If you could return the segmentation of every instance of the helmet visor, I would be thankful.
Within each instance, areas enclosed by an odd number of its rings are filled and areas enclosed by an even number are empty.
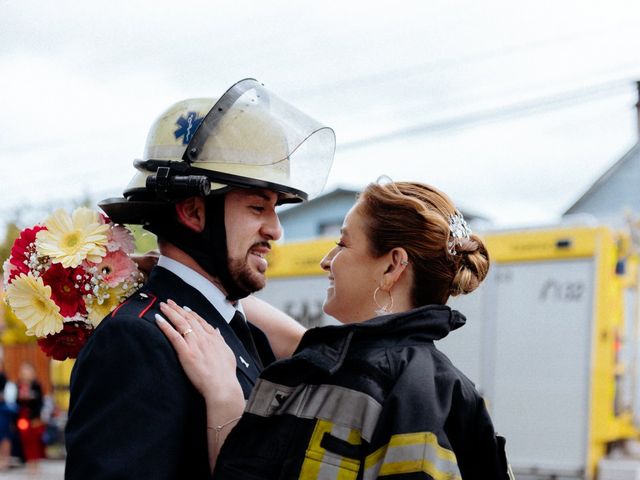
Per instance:
[[[303,199],[318,195],[325,185],[332,162],[335,149],[335,136],[333,131],[281,99],[255,80],[245,79],[232,86],[218,101],[201,122],[186,150],[184,159],[199,170],[207,170],[212,179],[216,178],[216,172],[220,173],[220,182],[224,183],[225,178],[240,178],[242,184],[261,186],[268,184],[270,188]]]

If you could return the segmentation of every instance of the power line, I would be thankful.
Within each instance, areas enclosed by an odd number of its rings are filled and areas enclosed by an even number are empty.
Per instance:
[[[412,125],[395,130],[350,141],[338,145],[338,150],[343,151],[355,149],[373,144],[395,140],[401,138],[441,132],[469,127],[473,125],[484,124],[509,118],[525,116],[572,106],[599,98],[613,96],[630,89],[633,83],[631,79],[621,79],[569,91],[562,93],[516,103],[496,108],[482,110]]]
[[[366,88],[371,85],[377,85],[401,78],[405,79],[409,77],[455,68],[464,65],[517,55],[521,55],[525,52],[552,46],[557,48],[559,44],[565,44],[578,41],[608,36],[612,33],[619,35],[625,31],[635,32],[638,23],[634,20],[630,20],[603,28],[584,30],[570,34],[565,34],[508,46],[488,49],[481,51],[463,55],[438,59],[394,69],[384,70],[355,77],[347,78],[314,86],[289,91],[287,95],[294,96],[307,97],[317,95],[326,96],[328,91],[338,89]]]

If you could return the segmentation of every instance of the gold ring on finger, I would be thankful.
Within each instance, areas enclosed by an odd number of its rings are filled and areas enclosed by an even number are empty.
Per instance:
[[[188,334],[193,332],[193,329],[189,328],[180,334],[184,337],[186,337],[187,334],[188,336]]]

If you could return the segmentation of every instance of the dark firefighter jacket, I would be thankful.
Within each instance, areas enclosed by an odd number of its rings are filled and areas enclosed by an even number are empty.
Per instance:
[[[159,304],[169,298],[198,312],[205,320],[218,329],[238,358],[237,376],[247,397],[259,373],[255,362],[243,363],[239,358],[250,359],[250,355],[227,323],[209,301],[198,291],[164,268],[155,267],[144,287],[131,297],[100,324],[81,351],[71,376],[71,399],[66,434],[67,457],[65,480],[152,480],[211,479],[207,446],[206,411],[204,400],[185,375],[174,349],[155,323],[155,314],[160,313]],[[250,324],[262,362],[266,364],[274,360],[266,335]]]
[[[376,318],[360,324],[321,327],[307,331],[294,357],[273,364],[263,371],[248,402],[245,414],[225,442],[214,473],[214,480],[303,479],[307,480],[396,479],[460,479],[505,480],[511,478],[504,449],[504,440],[496,435],[484,403],[474,386],[434,345],[434,340],[440,339],[466,322],[464,316],[448,307],[432,305],[401,313]]]

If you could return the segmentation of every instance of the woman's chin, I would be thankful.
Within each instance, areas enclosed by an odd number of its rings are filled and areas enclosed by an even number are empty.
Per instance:
[[[327,298],[324,302],[323,307],[323,311],[326,315],[330,316],[339,320],[337,317],[338,311],[335,309],[331,298]]]
[[[332,308],[333,306],[329,301],[325,301],[323,308],[323,312],[327,315],[334,318],[339,322],[343,324],[350,323],[347,316],[343,312],[341,313],[338,309]]]

